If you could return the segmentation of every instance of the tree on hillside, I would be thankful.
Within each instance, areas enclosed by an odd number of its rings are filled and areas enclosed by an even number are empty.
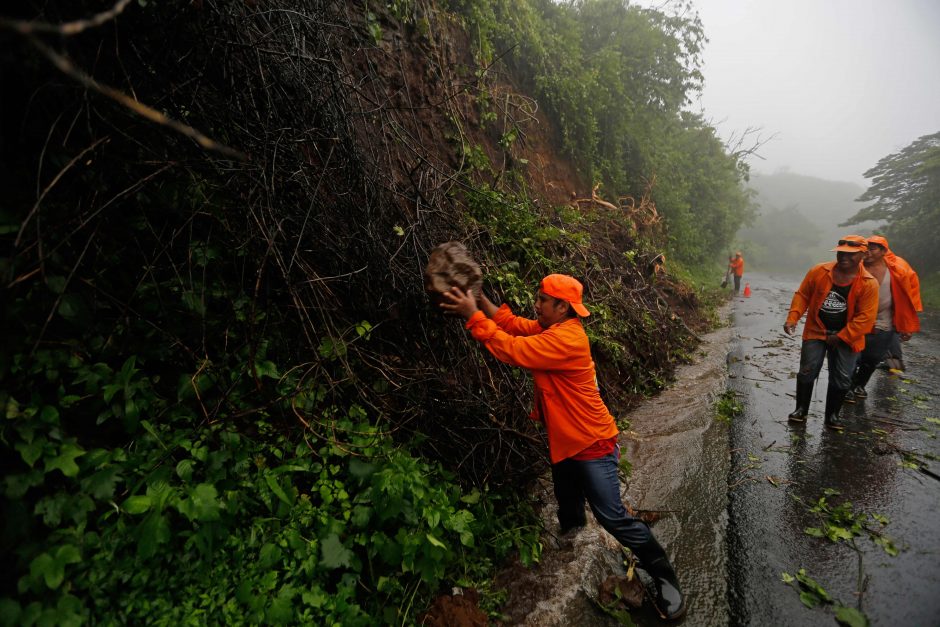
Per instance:
[[[884,231],[891,242],[893,248],[902,251],[904,256],[927,270],[940,269],[940,247],[936,246],[935,235],[940,231],[940,132],[934,134],[922,136],[900,151],[882,158],[877,165],[866,172],[865,176],[872,179],[872,184],[864,194],[857,200],[861,202],[875,201],[845,222],[844,226],[857,224],[866,220],[885,220]]]
[[[681,110],[701,88],[700,53],[705,37],[702,21],[684,2],[674,6],[675,14],[639,7],[624,0],[575,0],[564,4],[549,0],[451,0],[450,4],[468,22],[468,31],[476,34],[483,65],[502,59],[519,83],[532,92],[558,126],[564,151],[575,160],[586,179],[603,186],[603,196],[639,196],[651,186],[651,197],[668,230],[670,256],[691,265],[714,262],[713,250],[728,245],[740,225],[749,223],[754,213],[744,183],[748,174],[743,154],[731,155],[706,120]]]

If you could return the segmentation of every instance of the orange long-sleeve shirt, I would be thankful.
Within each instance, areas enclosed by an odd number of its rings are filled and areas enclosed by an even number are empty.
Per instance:
[[[807,317],[802,336],[803,340],[816,339],[826,340],[826,329],[819,317],[819,309],[833,285],[832,270],[836,261],[818,264],[809,270],[792,299],[786,325],[795,325],[805,312]],[[847,325],[837,333],[838,337],[852,348],[854,352],[862,352],[865,342],[865,335],[872,330],[877,315],[878,305],[878,285],[876,280],[860,263],[858,273],[850,289],[847,300]]]
[[[491,354],[502,362],[532,371],[535,391],[534,407],[529,417],[543,422],[547,432],[551,462],[556,463],[577,454],[598,441],[616,436],[618,431],[615,421],[600,396],[588,338],[579,319],[571,318],[544,329],[534,320],[518,317],[504,303],[490,320],[481,310],[477,312],[465,323],[473,337],[482,343]]]
[[[902,258],[898,257],[889,251],[883,258],[891,275],[891,286],[893,309],[894,307],[893,320],[896,331],[903,333],[915,333],[921,329],[917,312],[923,311],[919,285],[919,277],[910,265]]]
[[[729,262],[729,267],[732,271],[734,275],[739,277],[743,276],[744,268],[744,261],[743,257],[736,257]]]

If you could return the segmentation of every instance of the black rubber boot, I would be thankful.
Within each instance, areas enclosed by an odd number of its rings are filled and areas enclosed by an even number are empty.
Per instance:
[[[788,420],[792,422],[805,422],[808,412],[814,386],[813,382],[804,383],[797,379],[796,396],[796,409],[788,415]]]
[[[655,538],[651,536],[644,544],[631,549],[640,561],[640,567],[646,571],[651,577],[655,586],[655,596],[654,603],[658,611],[666,620],[675,620],[681,618],[686,610],[685,601],[675,571],[666,554]]]
[[[844,424],[840,417],[840,412],[847,390],[841,390],[830,387],[827,392],[824,423],[826,427],[837,430],[843,430]]]

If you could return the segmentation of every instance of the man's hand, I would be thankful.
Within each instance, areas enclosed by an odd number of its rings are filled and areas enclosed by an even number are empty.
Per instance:
[[[476,297],[471,289],[465,292],[458,287],[452,286],[449,291],[442,294],[444,301],[439,306],[447,313],[461,316],[465,319],[469,319],[475,312],[479,311]]]
[[[842,341],[837,334],[833,333],[827,335],[825,340],[828,345],[833,347],[838,345]]]
[[[783,328],[784,332],[789,335],[793,335],[796,329],[797,324],[785,324]]]
[[[912,337],[912,333],[902,332],[903,333],[899,333],[900,340],[905,342],[910,340]]]

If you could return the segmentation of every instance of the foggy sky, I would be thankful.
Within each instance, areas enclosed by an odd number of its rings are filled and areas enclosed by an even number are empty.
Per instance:
[[[870,182],[862,174],[883,157],[902,149],[918,137],[940,131],[940,0],[693,0],[709,40],[703,54],[705,86],[702,96],[691,108],[702,112],[726,140],[750,127],[759,128],[761,137],[777,136],[758,151],[762,158],[749,159],[753,171],[768,174],[780,169],[827,179],[855,182],[867,187]]]

